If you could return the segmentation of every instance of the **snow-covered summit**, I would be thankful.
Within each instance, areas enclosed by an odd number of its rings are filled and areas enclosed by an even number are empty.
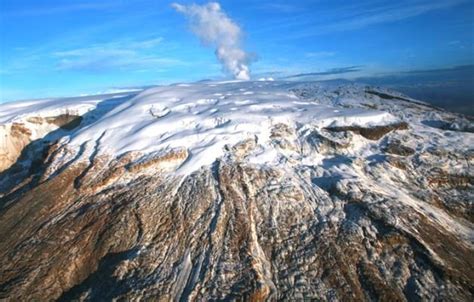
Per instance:
[[[54,116],[67,112],[84,116],[83,127],[62,137],[62,143],[78,149],[81,145],[96,144],[98,153],[118,156],[128,152],[150,153],[179,148],[187,149],[189,157],[182,170],[192,171],[204,165],[209,165],[218,157],[224,155],[225,145],[234,145],[248,138],[256,138],[261,148],[259,162],[276,159],[268,156],[268,150],[270,143],[270,133],[273,126],[282,123],[301,131],[307,128],[342,127],[353,126],[368,127],[392,124],[400,121],[390,113],[366,108],[341,106],[335,102],[324,102],[324,94],[321,93],[310,99],[296,95],[294,91],[301,87],[301,83],[270,81],[210,82],[190,84],[179,84],[148,89],[134,96],[118,95],[108,95],[106,102],[98,96],[72,99],[61,99],[42,101],[13,103],[0,106],[0,122],[4,124],[14,121],[22,121],[28,123],[28,116]]]
[[[167,169],[186,175],[204,166],[209,166],[217,159],[225,156],[232,147],[249,140],[253,141],[252,151],[245,155],[249,163],[276,165],[289,160],[301,163],[318,161],[317,156],[289,148],[280,148],[273,134],[280,125],[288,127],[296,140],[303,141],[314,131],[324,132],[329,129],[349,130],[355,133],[368,132],[362,129],[381,128],[406,123],[429,132],[444,119],[441,126],[456,129],[471,123],[457,119],[451,124],[445,124],[451,114],[438,110],[434,110],[428,105],[396,93],[355,84],[331,82],[260,81],[247,81],[202,82],[155,87],[144,90],[92,96],[17,102],[0,105],[0,154],[3,169],[14,163],[25,146],[31,141],[42,139],[52,142],[58,141],[62,155],[59,166],[74,159],[87,161],[90,156],[104,156],[112,160],[131,153],[135,159],[147,160],[177,152],[182,154],[179,160],[167,165]],[[367,134],[350,140],[353,147],[347,152],[356,157],[371,154]],[[64,130],[63,124],[72,121],[74,116],[80,118],[80,125],[72,130]],[[443,139],[448,143],[467,142],[463,135]],[[22,133],[10,135],[14,132]]]

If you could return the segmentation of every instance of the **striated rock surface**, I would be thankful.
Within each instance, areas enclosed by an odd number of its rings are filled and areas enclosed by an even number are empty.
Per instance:
[[[327,301],[472,301],[474,297],[473,160],[474,134],[463,130],[473,126],[466,117],[442,111],[393,92],[366,86],[313,83],[264,82],[201,83],[158,87],[135,94],[115,96],[101,101],[81,98],[57,101],[57,106],[88,107],[75,118],[64,118],[55,107],[46,112],[31,109],[15,118],[15,109],[0,106],[1,128],[15,129],[5,133],[7,142],[15,141],[12,132],[27,138],[46,122],[57,121],[48,133],[34,140],[25,138],[15,145],[21,154],[14,158],[5,144],[0,150],[15,160],[0,173],[0,299],[8,301],[39,300],[79,301],[116,300],[201,301],[205,300],[286,301],[320,300]],[[440,120],[469,126],[454,131],[431,126],[428,120]]]

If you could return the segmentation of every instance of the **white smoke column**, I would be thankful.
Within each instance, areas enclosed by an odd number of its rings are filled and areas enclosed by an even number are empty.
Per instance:
[[[216,55],[226,71],[231,73],[236,79],[243,80],[250,80],[250,71],[248,66],[249,60],[249,56],[240,46],[242,32],[239,26],[229,18],[221,8],[220,4],[215,2],[211,2],[203,5],[183,5],[175,3],[171,5],[175,10],[185,15],[188,19],[191,25],[191,29],[200,39],[206,45],[216,47]]]

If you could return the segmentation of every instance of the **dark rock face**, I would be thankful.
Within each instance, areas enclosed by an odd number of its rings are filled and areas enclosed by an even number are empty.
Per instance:
[[[403,144],[399,141],[393,141],[395,142],[391,142],[386,146],[385,151],[385,152],[396,155],[405,156],[409,156],[414,154],[415,152],[415,150],[409,147],[402,145]]]
[[[335,132],[350,131],[359,134],[367,139],[372,140],[378,140],[388,133],[395,130],[404,130],[408,129],[408,124],[404,122],[400,122],[402,123],[397,123],[386,126],[376,126],[368,128],[362,127],[353,126],[345,127],[327,127],[326,130]]]
[[[43,118],[44,117],[31,117],[26,120],[29,122],[35,124],[41,124],[46,123],[53,124],[63,129],[67,130],[71,130],[79,126],[83,118],[80,116],[72,114],[67,113],[65,114],[61,114],[56,116]]]

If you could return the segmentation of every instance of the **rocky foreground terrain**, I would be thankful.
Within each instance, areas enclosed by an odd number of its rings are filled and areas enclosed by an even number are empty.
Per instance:
[[[447,112],[391,91],[356,84],[250,81],[246,82],[206,82],[158,87],[142,91],[89,97],[9,103],[0,106],[0,299],[7,301],[133,300],[184,301],[226,300],[270,301],[283,300],[367,301],[474,301],[474,124],[469,117]]]

